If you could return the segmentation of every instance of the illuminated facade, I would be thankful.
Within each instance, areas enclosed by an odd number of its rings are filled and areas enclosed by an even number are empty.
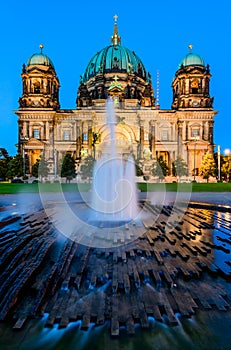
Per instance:
[[[181,156],[188,165],[190,175],[194,173],[194,168],[198,169],[206,151],[212,153],[214,149],[213,132],[214,117],[217,112],[213,110],[213,100],[210,96],[210,69],[199,55],[193,53],[191,47],[189,52],[180,63],[172,83],[173,99],[171,109],[167,110],[160,109],[153,90],[151,76],[136,53],[123,46],[118,32],[117,17],[115,15],[114,30],[110,45],[96,53],[89,62],[80,82],[76,102],[76,110],[60,109],[59,98],[59,81],[53,64],[49,57],[44,54],[42,45],[40,53],[32,55],[28,61],[27,65],[23,65],[22,76],[23,88],[22,95],[19,101],[19,109],[15,112],[18,117],[18,138],[19,151],[28,158],[29,170],[42,153],[50,165],[50,174],[56,174],[56,167],[67,151],[73,155],[77,162],[82,162],[87,154],[98,157],[107,150],[107,141],[110,135],[105,121],[106,101],[108,97],[114,98],[117,121],[116,128],[116,141],[119,152],[124,156],[133,153],[143,167],[144,173],[149,173],[150,166],[155,158],[162,156],[167,163],[170,169],[177,156]]]

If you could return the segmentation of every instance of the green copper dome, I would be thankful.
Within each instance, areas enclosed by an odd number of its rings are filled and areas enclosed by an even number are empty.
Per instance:
[[[146,71],[144,66],[140,58],[136,55],[134,51],[132,51],[125,47],[121,45],[110,45],[95,54],[92,58],[88,64],[83,77],[83,81],[86,82],[92,77],[100,73],[104,74],[105,73],[115,72],[126,73],[134,73],[140,76],[144,79],[146,79]]]
[[[115,21],[114,26],[114,31],[113,35],[111,39],[112,44],[106,47],[94,55],[88,64],[83,77],[83,82],[87,82],[91,77],[93,77],[99,73],[102,74],[114,72],[117,73],[126,73],[130,74],[132,73],[136,74],[142,78],[146,80],[146,76],[147,76],[145,68],[140,58],[136,54],[136,53],[121,45],[121,39],[118,33],[117,20],[118,16],[114,16]]]
[[[39,65],[52,66],[50,67],[54,68],[54,66],[52,62],[48,56],[42,53],[43,45],[40,45],[41,52],[40,53],[36,53],[31,56],[28,61],[28,66],[31,65]]]
[[[197,54],[190,52],[184,57],[180,63],[179,62],[178,68],[181,68],[182,64],[184,66],[190,66],[195,65],[204,66],[204,60]]]

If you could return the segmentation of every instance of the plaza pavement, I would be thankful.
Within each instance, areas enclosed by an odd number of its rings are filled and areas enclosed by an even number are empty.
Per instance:
[[[231,193],[229,192],[157,192],[141,192],[137,195],[139,200],[147,200],[154,204],[177,204],[177,202],[186,204],[190,202],[202,203],[215,205],[222,206],[227,206],[231,207]],[[30,212],[43,207],[43,204],[40,197],[39,193],[28,193],[24,194],[0,195],[0,220],[7,215],[11,214],[15,212],[19,213],[23,213]],[[77,201],[82,202],[90,202],[91,193],[65,193],[63,197],[69,202],[73,202]],[[52,203],[56,202],[58,197],[55,193],[48,193],[41,199],[46,202],[48,201]]]

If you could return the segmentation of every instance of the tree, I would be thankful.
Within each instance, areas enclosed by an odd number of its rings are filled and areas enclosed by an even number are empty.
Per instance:
[[[231,180],[231,155],[229,155],[224,157],[223,158],[223,163],[221,167],[222,176],[224,173],[225,178],[229,181]]]
[[[39,158],[41,159],[37,159],[36,163],[32,165],[32,175],[35,177],[41,177],[43,178],[48,176],[49,170],[47,162],[44,157],[43,155]]]
[[[76,175],[75,162],[74,158],[69,154],[67,153],[64,157],[61,163],[61,177],[66,177],[66,179],[70,181]]]
[[[23,158],[21,154],[18,154],[15,156],[8,162],[7,167],[6,177],[10,179],[14,178],[15,177],[19,177],[23,176]]]
[[[210,176],[214,177],[215,175],[216,177],[217,169],[213,154],[211,154],[207,152],[204,156],[199,170],[199,175],[201,176],[208,181]]]
[[[9,162],[12,158],[8,153],[6,149],[4,148],[0,148],[0,179],[4,179],[4,180],[6,179],[7,167]]]
[[[160,156],[160,157],[156,159],[151,168],[152,175],[155,176],[159,177],[159,179],[163,180],[165,176],[167,176],[169,169],[166,163],[166,161],[164,161],[162,156]]]
[[[90,179],[93,175],[94,162],[94,158],[90,155],[89,155],[85,158],[84,159],[84,164],[81,165],[81,175],[83,179],[87,179],[88,178],[90,183]]]
[[[172,172],[173,170],[173,176],[181,177],[183,176],[187,176],[188,174],[188,169],[187,164],[179,155],[173,163],[173,167]]]
[[[4,159],[9,160],[13,158],[10,156],[9,157],[8,151],[4,148],[0,148],[0,159]]]
[[[138,162],[137,161],[135,162],[136,176],[143,176],[143,171]]]

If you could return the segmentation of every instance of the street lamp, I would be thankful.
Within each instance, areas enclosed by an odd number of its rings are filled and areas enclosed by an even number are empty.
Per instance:
[[[221,179],[221,164],[220,160],[221,162],[220,151],[220,146],[219,144],[217,149],[218,163],[218,179],[219,183]]]
[[[23,177],[25,176],[26,168],[26,158],[25,160],[26,154],[25,149],[25,145],[28,140],[28,138],[24,136],[21,136],[20,139],[22,146],[22,150],[23,166]]]
[[[231,150],[227,148],[227,149],[224,150],[224,154],[227,156],[229,156],[231,154]]]

